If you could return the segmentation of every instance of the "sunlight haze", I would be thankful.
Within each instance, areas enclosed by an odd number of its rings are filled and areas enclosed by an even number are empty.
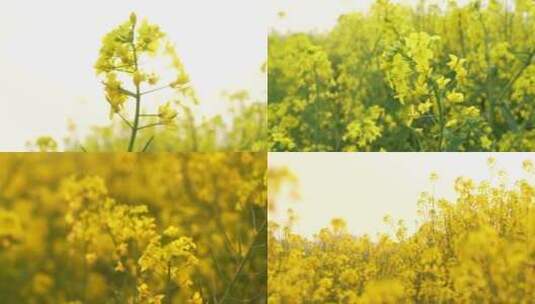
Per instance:
[[[270,30],[276,30],[282,32],[299,32],[304,31],[323,32],[328,30],[334,26],[341,15],[356,11],[363,12],[367,12],[375,0],[273,0],[269,8],[270,12]],[[403,3],[413,5],[421,0],[393,0],[394,3]],[[445,3],[445,0],[427,0],[426,3]],[[457,3],[461,4],[468,3],[470,0],[458,0]],[[284,18],[279,17],[279,13],[284,13]]]
[[[147,18],[152,23],[159,25],[175,45],[201,101],[197,111],[200,116],[208,116],[223,112],[229,106],[220,96],[222,91],[248,90],[253,98],[265,101],[266,87],[266,75],[261,72],[261,65],[265,62],[267,53],[267,22],[266,3],[246,0],[216,1],[102,1],[24,1],[1,1],[0,6],[0,108],[0,126],[1,132],[0,151],[16,151],[25,150],[25,143],[42,135],[51,135],[60,142],[67,131],[67,120],[72,119],[83,134],[90,126],[108,124],[109,107],[104,98],[101,87],[93,68],[104,35],[118,25],[127,20],[130,12],[135,11],[140,19]]]
[[[374,235],[379,232],[390,232],[382,220],[385,215],[390,215],[395,219],[404,219],[410,231],[414,231],[416,220],[417,203],[420,192],[433,192],[433,185],[429,179],[431,173],[436,172],[439,178],[434,187],[436,196],[452,200],[457,197],[453,189],[454,180],[460,176],[466,176],[478,181],[489,179],[491,173],[486,163],[489,155],[497,159],[496,170],[504,169],[508,173],[509,183],[526,176],[522,169],[522,162],[527,159],[535,161],[535,153],[269,153],[269,167],[288,167],[299,179],[301,197],[297,202],[283,195],[277,205],[277,212],[270,214],[270,219],[284,223],[287,208],[293,208],[299,219],[294,231],[306,236],[311,236],[330,223],[332,218],[339,217],[346,220],[350,231],[355,234],[367,234]]]

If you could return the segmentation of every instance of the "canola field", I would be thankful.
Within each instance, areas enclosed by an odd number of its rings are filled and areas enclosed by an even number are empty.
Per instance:
[[[271,151],[534,151],[535,79],[535,3],[530,0],[504,1],[471,1],[467,4],[459,4],[455,1],[420,1],[414,6],[387,0],[376,0],[367,13],[358,12],[341,15],[332,31],[318,33],[272,32],[269,37],[268,81],[269,121],[269,146]]]
[[[2,303],[234,303],[242,302],[265,303],[267,218],[266,213],[266,154],[249,153],[137,154],[120,153],[108,154],[11,154],[0,154],[0,284],[0,298]]]
[[[535,168],[532,162],[526,160],[523,165],[528,177],[513,181],[507,181],[506,173],[496,168],[495,160],[491,158],[488,164],[494,173],[492,179],[480,182],[462,176],[456,179],[453,186],[458,197],[455,201],[437,197],[431,192],[423,192],[417,202],[419,212],[418,227],[414,233],[409,231],[406,223],[385,215],[384,221],[391,232],[377,235],[356,235],[348,232],[346,220],[338,218],[332,219],[330,226],[323,228],[310,239],[292,231],[299,218],[299,213],[290,211],[286,222],[271,222],[269,227],[268,254],[268,295],[270,304],[295,303],[479,303],[533,303],[535,292]],[[277,192],[285,182],[295,188],[295,177],[286,170],[277,169],[269,175],[277,189],[270,189],[271,197],[277,198]],[[270,201],[270,207],[277,208],[277,200]],[[433,173],[430,178],[435,181],[439,176]],[[351,221],[351,216],[347,214],[347,221]]]

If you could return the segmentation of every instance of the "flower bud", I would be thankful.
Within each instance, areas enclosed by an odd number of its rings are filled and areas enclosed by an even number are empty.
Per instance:
[[[446,97],[448,101],[452,102],[453,103],[460,103],[464,101],[464,96],[462,93],[454,92],[455,91],[448,93]]]
[[[178,76],[176,80],[170,84],[170,86],[175,88],[183,85],[187,84],[190,80],[188,75],[184,73],[183,73],[179,76]]]
[[[138,71],[136,71],[133,75],[133,81],[136,86],[139,86],[140,83],[145,80],[145,76],[142,72]]]
[[[130,15],[130,21],[132,24],[136,24],[137,18],[135,13],[133,11]]]
[[[158,109],[158,117],[159,115],[161,121],[165,123],[171,122],[177,115],[177,110],[173,109],[169,101],[165,104],[161,105]]]

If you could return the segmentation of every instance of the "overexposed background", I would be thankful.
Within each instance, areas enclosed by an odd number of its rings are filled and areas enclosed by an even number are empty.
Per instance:
[[[270,29],[282,32],[299,32],[304,31],[323,32],[328,30],[335,25],[340,15],[355,11],[366,12],[376,0],[271,0],[271,4],[269,7],[269,17]],[[398,3],[404,3],[412,5],[419,3],[421,0],[391,0],[391,2]],[[430,3],[442,5],[448,1],[444,0],[426,0],[426,3]],[[466,4],[471,0],[457,0],[457,4]],[[282,11],[285,15],[282,19],[279,15]],[[505,0],[510,2],[513,0]]]
[[[222,1],[207,0],[145,1],[113,0],[73,1],[66,0],[44,1],[19,0],[15,1],[0,1],[0,151],[24,151],[26,142],[42,135],[50,135],[60,140],[67,132],[67,120],[73,119],[82,135],[90,126],[107,124],[109,109],[93,67],[98,55],[102,37],[116,26],[128,19],[130,12],[135,11],[139,20],[146,17],[152,23],[158,24],[175,44],[201,100],[201,104],[198,110],[199,116],[209,116],[224,111],[227,105],[220,96],[222,91],[248,90],[254,99],[265,100],[266,92],[266,75],[259,70],[267,57],[267,1],[232,0]]]
[[[390,228],[383,223],[383,217],[388,214],[395,219],[403,219],[408,226],[410,231],[414,231],[417,218],[417,203],[420,193],[426,191],[440,197],[455,200],[454,182],[457,177],[464,176],[480,181],[492,178],[487,162],[490,155],[496,159],[495,173],[502,169],[508,173],[509,184],[527,176],[522,169],[522,162],[528,159],[535,162],[535,153],[269,153],[269,167],[287,167],[299,178],[301,198],[296,201],[290,197],[288,189],[284,190],[278,203],[276,212],[270,213],[270,219],[281,223],[286,220],[286,210],[291,207],[296,213],[299,219],[295,228],[296,232],[309,237],[328,225],[332,218],[338,217],[346,220],[350,231],[355,234],[369,234],[373,236],[380,232],[390,232]],[[429,178],[432,172],[438,173],[439,179],[433,185]],[[498,180],[494,174],[493,180]]]

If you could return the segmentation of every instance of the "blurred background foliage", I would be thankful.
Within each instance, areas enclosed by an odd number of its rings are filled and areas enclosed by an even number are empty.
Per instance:
[[[193,106],[177,105],[178,114],[174,121],[172,126],[156,127],[140,132],[138,140],[140,147],[148,144],[146,152],[220,152],[227,151],[231,152],[246,151],[255,152],[267,150],[267,114],[265,101],[253,101],[245,90],[226,94],[222,97],[228,104],[227,114],[221,114],[210,117],[200,118],[194,112]],[[131,129],[116,117],[108,126],[94,126],[88,134],[80,135],[75,122],[70,121],[68,127],[68,135],[61,140],[43,136],[34,141],[28,142],[27,147],[29,151],[57,151],[61,149],[67,152],[93,152],[126,151]]]
[[[527,175],[517,180],[510,180],[504,170],[498,168],[494,159],[490,158],[488,162],[492,174],[490,179],[477,182],[468,177],[459,176],[453,184],[458,199],[450,200],[437,197],[433,192],[423,192],[417,201],[418,209],[417,230],[412,234],[404,222],[385,215],[384,221],[389,232],[376,235],[355,234],[348,231],[346,220],[333,217],[330,224],[309,238],[295,232],[294,227],[299,221],[299,213],[290,209],[284,222],[270,221],[268,241],[268,304],[325,303],[387,303],[532,303],[535,296],[535,187],[535,167],[531,161],[523,161],[523,168]],[[282,201],[280,189],[287,187],[296,189],[295,176],[285,168],[270,168],[269,178],[270,190],[270,212],[286,212],[277,208],[277,201]],[[429,178],[434,183],[440,176],[433,172]],[[347,220],[351,222],[351,215],[345,215]],[[272,184],[277,186],[272,190]]]
[[[274,31],[270,33],[268,58],[269,148],[272,151],[534,151],[535,79],[535,37],[535,3],[530,0],[507,1],[495,0],[484,1],[474,0],[462,5],[454,1],[418,1],[416,5],[401,4],[396,1],[375,0],[368,12],[354,12],[341,15],[335,27],[325,32],[295,33]],[[281,13],[280,18],[292,18]]]
[[[266,157],[265,153],[185,153],[167,154],[97,153],[89,154],[81,153],[41,154],[0,154],[0,274],[0,298],[2,303],[66,303],[73,300],[88,303],[126,303],[115,299],[121,288],[136,288],[136,286],[120,286],[121,274],[109,260],[113,253],[106,254],[105,237],[100,235],[96,246],[103,246],[92,255],[84,255],[68,239],[70,227],[72,208],[76,196],[68,195],[68,189],[84,189],[95,198],[95,182],[83,182],[89,177],[97,177],[107,189],[106,201],[110,198],[123,205],[135,215],[140,213],[154,223],[156,232],[160,234],[169,226],[174,226],[172,234],[191,238],[196,248],[193,253],[199,262],[186,273],[191,281],[186,289],[178,284],[165,293],[162,303],[232,303],[264,303],[266,286]],[[80,292],[82,281],[87,283],[85,295]],[[120,224],[128,219],[115,219]],[[137,303],[157,303],[146,300]],[[146,215],[143,210],[143,205],[147,206]]]
[[[60,149],[67,151],[103,152],[116,151],[141,152],[160,151],[183,152],[196,151],[266,151],[267,123],[266,102],[264,98],[255,99],[245,90],[226,92],[220,92],[220,101],[228,105],[221,110],[201,113],[200,103],[209,102],[200,99],[181,58],[177,52],[174,44],[158,24],[152,24],[146,19],[139,20],[133,11],[128,20],[114,28],[103,37],[99,55],[94,65],[95,72],[103,86],[102,106],[109,107],[110,125],[95,126],[81,136],[77,131],[76,121],[69,120],[68,135],[62,140],[45,135],[27,143],[27,149],[37,151],[56,151]],[[263,75],[267,74],[265,64],[258,69]]]

